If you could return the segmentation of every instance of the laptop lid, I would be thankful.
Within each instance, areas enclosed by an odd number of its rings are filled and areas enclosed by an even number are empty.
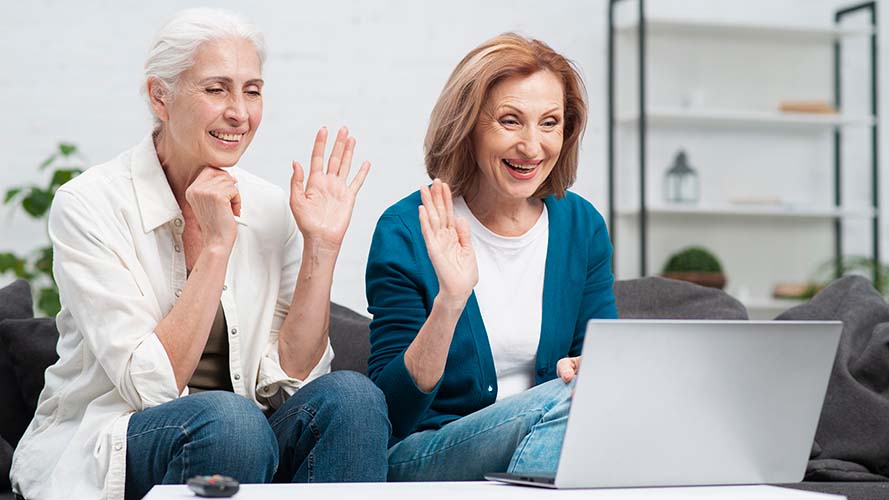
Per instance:
[[[797,482],[803,479],[842,328],[842,322],[674,321],[650,320],[592,320],[588,323],[582,359],[555,481],[557,488],[744,484]]]

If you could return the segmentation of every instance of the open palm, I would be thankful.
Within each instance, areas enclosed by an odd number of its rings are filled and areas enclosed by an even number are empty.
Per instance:
[[[312,153],[308,182],[306,185],[304,171],[298,162],[293,161],[293,174],[291,180],[290,206],[297,224],[305,240],[320,243],[336,250],[340,247],[349,224],[357,195],[369,171],[370,163],[365,161],[350,184],[346,184],[351,165],[356,140],[348,135],[348,130],[344,127],[339,130],[325,173],[323,163],[328,130],[324,127],[317,133]]]
[[[420,223],[429,256],[438,278],[440,292],[450,297],[467,298],[478,281],[477,259],[471,244],[471,239],[467,221],[454,215],[451,193],[447,185],[436,179],[433,183],[431,189],[425,186],[421,187],[421,196],[423,203],[419,208]]]

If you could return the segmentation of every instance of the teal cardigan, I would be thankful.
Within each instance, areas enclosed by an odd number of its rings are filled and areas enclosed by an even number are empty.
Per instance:
[[[426,392],[417,387],[404,362],[404,353],[428,317],[438,290],[438,281],[425,247],[418,218],[419,192],[415,192],[387,209],[378,221],[371,245],[366,273],[366,288],[369,310],[373,317],[370,326],[371,349],[367,373],[385,395],[393,428],[393,439],[397,441],[416,431],[435,429],[494,403],[497,395],[497,380],[488,338],[475,294],[471,295],[456,326],[443,376],[433,389]],[[553,195],[544,200],[548,211],[549,232],[544,281],[541,335],[535,363],[535,385],[556,378],[556,363],[561,357],[580,355],[587,321],[592,318],[617,318],[610,261],[612,249],[603,218],[589,202],[570,192],[558,201]]]

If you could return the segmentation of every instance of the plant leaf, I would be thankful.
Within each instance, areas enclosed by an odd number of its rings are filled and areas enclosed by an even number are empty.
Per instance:
[[[22,201],[22,206],[29,215],[36,219],[42,218],[46,213],[50,207],[54,195],[50,192],[36,187],[32,187],[29,193]]]
[[[70,143],[59,143],[59,152],[65,157],[71,156],[77,152],[77,145]]]
[[[52,246],[47,246],[37,250],[37,258],[34,263],[34,268],[38,271],[52,278],[53,278],[52,270],[53,258],[53,250]]]
[[[22,259],[13,254],[9,252],[0,253],[0,273],[5,273],[11,270],[15,270],[19,266]]]
[[[10,252],[5,252],[0,254],[0,274],[4,274],[8,272],[13,272],[17,278],[21,278],[29,280],[33,278],[32,274],[28,272],[26,266],[28,261]]]
[[[8,204],[22,191],[22,187],[17,187],[13,188],[7,189],[4,200],[4,204]]]
[[[55,170],[49,187],[49,190],[53,192],[61,186],[83,172],[79,169],[71,168],[69,169],[61,169]]]
[[[58,290],[54,287],[44,287],[39,290],[37,304],[38,308],[48,316],[52,317],[58,314],[61,308]]]
[[[56,160],[57,156],[58,155],[54,153],[44,160],[39,167],[39,170],[42,170],[46,168],[50,165]]]

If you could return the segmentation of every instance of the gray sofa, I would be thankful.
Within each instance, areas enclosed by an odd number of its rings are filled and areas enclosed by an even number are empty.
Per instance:
[[[7,409],[0,419],[0,500],[14,499],[5,477],[14,446],[31,416],[43,382],[43,370],[56,359],[55,348],[57,334],[52,318],[32,318],[30,289],[25,281],[19,281],[0,290],[0,403]],[[746,310],[740,302],[720,291],[660,278],[645,278],[636,280],[620,281],[615,284],[615,294],[621,318],[646,319],[747,319]],[[330,337],[336,356],[333,362],[333,370],[352,370],[365,374],[369,351],[368,332],[368,318],[342,306],[331,304]],[[865,464],[860,471],[841,477],[813,476],[817,479],[832,479],[828,481],[809,481],[785,486],[808,490],[845,495],[851,500],[872,500],[889,498],[889,482],[885,482],[886,471],[878,465]],[[818,434],[812,457],[826,449],[824,471],[838,463],[856,466],[854,449],[850,454],[852,459],[844,461],[845,447],[864,446],[845,437],[839,451]],[[845,319],[836,317],[842,309],[835,307],[833,317],[822,309],[809,307],[786,319],[802,319],[814,315],[811,319]],[[889,447],[884,455],[889,466]],[[846,292],[842,300],[851,300]],[[851,483],[845,479],[859,479]],[[824,444],[819,446],[819,438]]]

